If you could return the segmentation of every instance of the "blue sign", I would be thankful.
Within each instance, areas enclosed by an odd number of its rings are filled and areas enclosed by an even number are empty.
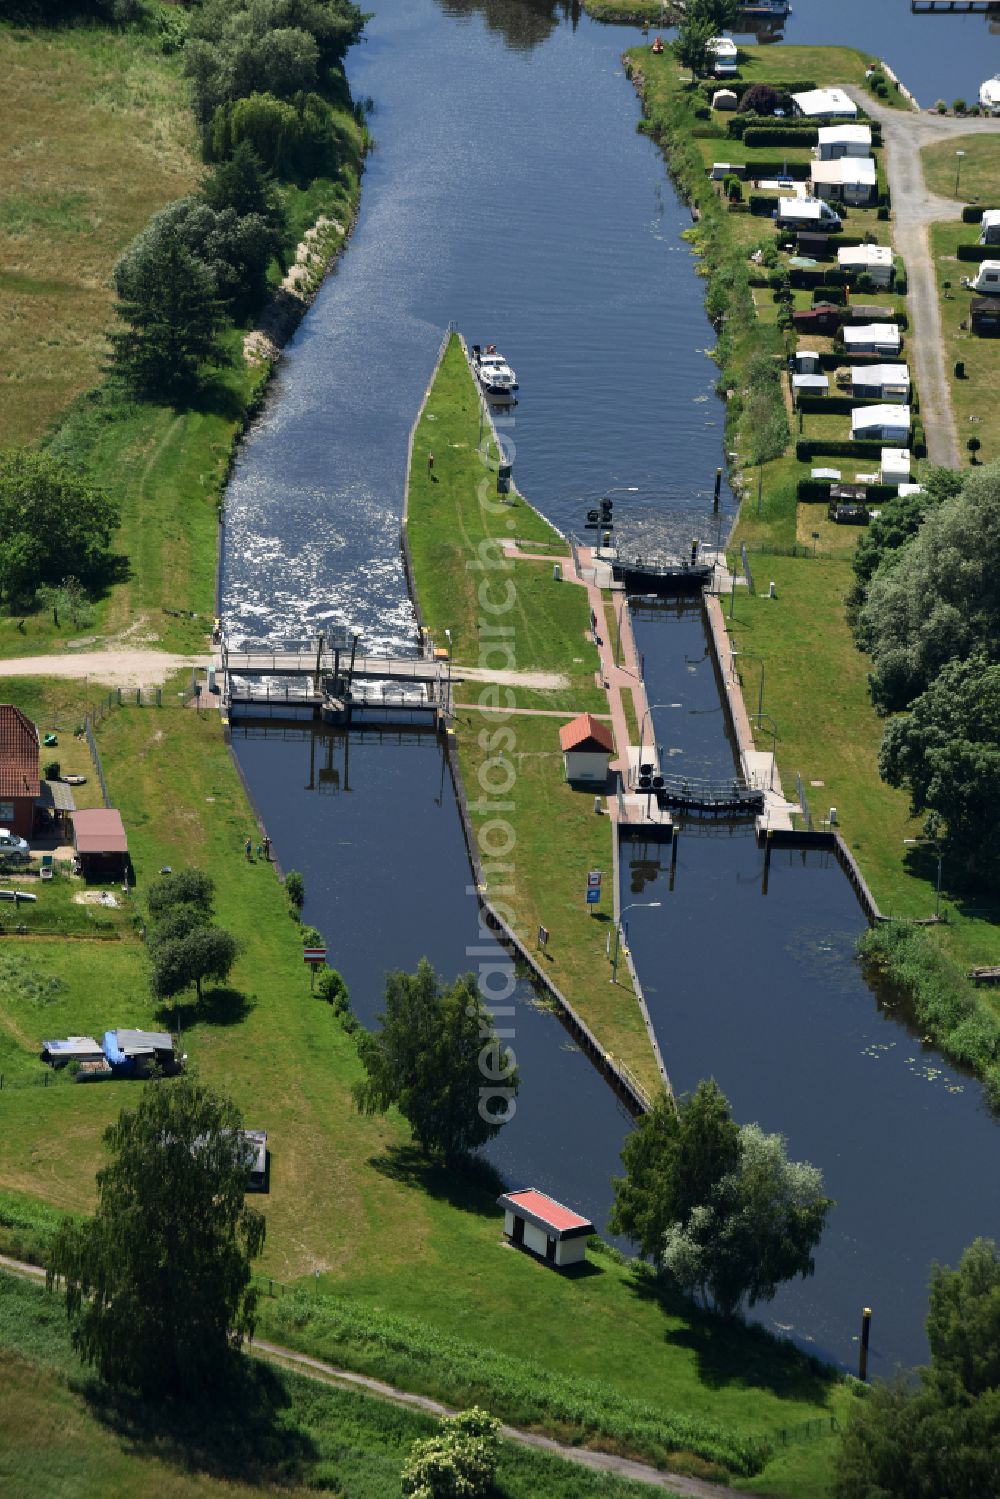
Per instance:
[[[586,895],[586,900],[589,905],[600,903],[601,895],[601,891],[600,887],[587,888]]]

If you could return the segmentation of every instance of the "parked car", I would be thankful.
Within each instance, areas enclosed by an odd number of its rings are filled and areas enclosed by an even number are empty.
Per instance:
[[[10,862],[27,860],[30,854],[30,849],[27,841],[5,829],[0,828],[0,862]]]

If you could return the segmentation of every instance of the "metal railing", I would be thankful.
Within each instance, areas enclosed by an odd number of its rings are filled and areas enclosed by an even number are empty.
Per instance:
[[[90,715],[88,714],[84,722],[84,731],[101,790],[103,803],[105,808],[111,808],[111,801],[106,782],[98,749],[91,725]]]
[[[650,778],[650,785],[642,785],[637,771],[633,767],[629,776],[629,786],[632,793],[649,794],[662,800],[685,806],[710,808],[739,806],[748,810],[761,806],[764,794],[760,788],[749,786],[743,778],[736,776],[726,779],[704,779],[679,775],[656,775]]]

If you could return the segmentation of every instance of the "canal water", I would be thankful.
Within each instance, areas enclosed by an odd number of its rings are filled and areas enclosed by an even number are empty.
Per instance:
[[[223,609],[233,642],[300,636],[333,619],[358,627],[369,649],[410,648],[414,629],[399,562],[398,529],[407,435],[449,319],[472,340],[495,339],[517,368],[523,395],[505,432],[520,487],[564,530],[576,530],[595,495],[613,489],[622,539],[675,548],[719,534],[710,499],[723,429],[699,280],[681,233],[691,221],[670,187],[659,152],[635,130],[639,109],[619,63],[638,31],[596,26],[575,9],[531,0],[385,0],[348,62],[354,96],[374,100],[370,123],[377,145],[366,172],[360,221],[343,259],[286,354],[265,411],[242,450],[227,498]],[[820,1164],[839,1204],[813,1281],[790,1288],[762,1318],[848,1364],[859,1305],[876,1303],[876,1370],[922,1358],[925,1273],[932,1256],[952,1259],[976,1232],[998,1231],[994,1194],[985,1208],[960,1190],[957,1162],[985,1164],[997,1138],[975,1085],[939,1084],[938,1063],[877,1007],[850,954],[863,922],[840,870],[817,859],[772,869],[764,898],[754,842],[734,829],[685,830],[672,890],[660,909],[632,917],[632,937],[670,1071],[681,1088],[714,1071],[739,1114],[787,1133],[792,1153]],[[465,950],[480,939],[456,811],[436,748],[366,741],[341,765],[345,745],[294,733],[237,741],[237,751],[282,863],[306,873],[307,919],[325,932],[363,1020],[374,1018],[388,967],[412,967],[423,953],[446,975],[472,967]],[[524,989],[518,990],[515,1046],[525,1082],[517,1114],[492,1151],[509,1184],[536,1183],[606,1223],[611,1177],[628,1126],[609,1091],[552,1016]],[[684,609],[637,620],[657,742],[695,775],[732,767],[717,683],[697,616]],[[898,45],[886,52],[901,77],[931,24],[898,1]],[[623,877],[647,890],[670,878],[653,856]],[[855,39],[880,51],[864,28]]]

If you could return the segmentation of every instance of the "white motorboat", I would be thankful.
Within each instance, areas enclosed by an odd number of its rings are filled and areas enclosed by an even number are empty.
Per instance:
[[[979,102],[982,108],[992,114],[1000,113],[1000,73],[982,83],[979,92]]]
[[[473,345],[473,357],[478,379],[485,393],[494,398],[512,398],[518,387],[515,372],[498,352],[495,345],[489,344],[482,350],[479,345]]]

